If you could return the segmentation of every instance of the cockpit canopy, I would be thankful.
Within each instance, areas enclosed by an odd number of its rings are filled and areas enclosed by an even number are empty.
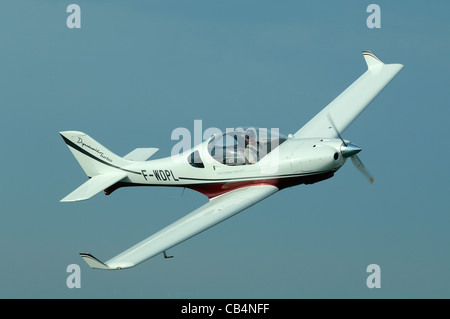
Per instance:
[[[285,135],[280,135],[278,129],[273,129],[250,127],[246,128],[228,129],[224,132],[214,135],[209,142],[207,148],[209,153],[214,159],[223,164],[231,166],[240,165],[250,165],[258,162],[287,139]]]

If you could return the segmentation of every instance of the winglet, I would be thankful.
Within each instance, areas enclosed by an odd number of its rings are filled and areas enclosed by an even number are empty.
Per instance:
[[[120,269],[120,267],[118,268],[112,268],[108,266],[90,254],[88,253],[80,253],[80,255],[89,266],[94,269],[100,269],[107,270]]]
[[[376,67],[384,65],[384,64],[372,51],[366,50],[361,52],[364,54],[363,55],[368,67],[368,69],[373,69],[371,68]]]

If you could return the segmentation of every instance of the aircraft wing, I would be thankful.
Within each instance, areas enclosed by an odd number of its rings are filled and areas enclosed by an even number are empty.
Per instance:
[[[86,253],[80,253],[81,257],[86,261],[91,268],[102,269],[120,269],[132,267],[156,255],[164,252],[168,249],[219,223],[264,199],[278,191],[277,187],[269,185],[254,185],[233,190],[229,192],[210,199],[209,202],[187,215],[139,243],[104,263],[91,255]]]
[[[404,66],[400,64],[384,64],[372,51],[363,51],[363,55],[368,67],[367,71],[321,111],[293,135],[297,138],[334,138],[338,137],[336,131],[343,132],[370,103],[398,73]],[[329,117],[333,119],[336,129],[333,128],[330,122]]]

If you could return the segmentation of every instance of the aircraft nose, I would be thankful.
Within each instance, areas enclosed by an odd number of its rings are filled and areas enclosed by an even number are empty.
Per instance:
[[[354,144],[349,143],[347,144],[343,144],[340,149],[341,153],[344,158],[347,158],[352,156],[360,152],[363,149],[358,146]]]

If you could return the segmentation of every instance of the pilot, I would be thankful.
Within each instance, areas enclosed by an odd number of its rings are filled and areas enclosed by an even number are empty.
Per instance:
[[[257,159],[257,148],[255,140],[255,138],[246,134],[245,137],[245,149],[244,153],[245,157],[245,164],[255,164]]]

